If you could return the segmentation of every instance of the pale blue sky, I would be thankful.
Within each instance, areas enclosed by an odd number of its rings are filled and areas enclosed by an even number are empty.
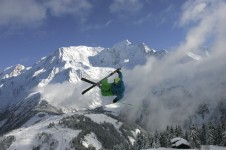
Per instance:
[[[185,5],[186,0],[0,0],[0,70],[8,66],[18,64],[22,64],[27,66],[31,66],[43,56],[47,56],[54,52],[57,49],[64,46],[72,46],[81,45],[92,46],[111,47],[116,43],[126,39],[130,40],[133,43],[144,43],[154,49],[158,50],[165,49],[169,50],[177,46],[183,41],[185,40],[189,25],[181,26],[181,20]]]

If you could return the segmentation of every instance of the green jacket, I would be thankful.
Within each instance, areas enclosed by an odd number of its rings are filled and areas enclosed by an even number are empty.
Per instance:
[[[120,81],[117,83],[108,83],[108,79],[105,79],[101,81],[101,94],[104,96],[114,96],[114,95],[118,97],[116,97],[116,101],[117,101],[123,98],[124,94],[125,88],[123,80],[123,77],[121,72],[117,73],[119,74]]]
[[[101,94],[104,96],[114,96],[113,92],[112,91],[112,87],[113,83],[108,83],[108,79],[105,79],[101,81]]]

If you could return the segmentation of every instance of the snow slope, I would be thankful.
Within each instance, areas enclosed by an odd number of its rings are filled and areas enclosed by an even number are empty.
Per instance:
[[[60,150],[67,147],[69,144],[70,140],[76,136],[80,133],[80,130],[74,130],[66,128],[57,127],[53,128],[48,128],[49,124],[54,122],[55,123],[60,120],[63,116],[46,117],[41,120],[40,121],[38,115],[31,119],[37,121],[33,123],[33,121],[29,120],[29,123],[25,123],[22,128],[13,131],[6,135],[7,136],[14,136],[15,140],[9,148],[9,150],[15,150],[13,149],[22,150],[26,150],[31,149],[40,145],[40,149],[49,149],[53,148],[57,150]],[[54,146],[48,143],[49,142],[55,142],[56,145]],[[47,139],[51,141],[46,141]]]
[[[133,134],[133,130],[140,130],[140,127],[120,122],[115,118],[113,120],[109,115],[100,113],[94,110],[90,111],[86,111],[74,113],[70,113],[63,115],[50,115],[47,113],[42,112],[38,113],[29,120],[20,128],[12,131],[6,134],[2,137],[0,137],[0,145],[7,147],[8,150],[27,150],[36,148],[41,150],[48,149],[60,150],[64,149],[85,148],[94,147],[97,149],[106,149],[111,149],[116,145],[132,145],[131,138],[133,142],[137,136]],[[13,140],[7,143],[3,141],[9,137],[13,137]],[[7,146],[8,143],[10,144]]]

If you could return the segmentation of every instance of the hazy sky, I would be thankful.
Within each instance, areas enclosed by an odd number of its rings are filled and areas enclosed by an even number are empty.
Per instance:
[[[94,46],[111,47],[116,43],[126,39],[128,39],[133,43],[145,43],[156,50],[164,49],[168,50],[179,45],[181,41],[185,40],[186,33],[190,27],[190,25],[181,26],[180,20],[183,10],[183,6],[186,0],[0,0],[0,70],[6,67],[17,64],[32,65],[42,57],[49,55],[54,52],[57,48],[65,46],[72,46],[81,45]]]

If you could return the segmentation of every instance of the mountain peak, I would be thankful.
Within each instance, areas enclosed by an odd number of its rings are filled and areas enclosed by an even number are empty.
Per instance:
[[[18,65],[8,67],[5,69],[4,70],[4,71],[0,73],[0,79],[5,79],[13,77],[20,75],[25,68],[26,67],[20,64],[16,64]]]
[[[144,43],[142,43],[137,46],[141,47],[145,52],[145,53],[149,53],[154,54],[156,51],[148,46]]]
[[[81,46],[72,46],[70,47],[62,47],[57,50],[54,55],[57,58],[67,62],[69,61],[84,62],[84,61],[86,62],[87,60],[84,60],[90,56],[92,56],[96,54],[102,50],[104,48],[99,47],[95,47]]]
[[[124,40],[115,44],[114,46],[113,44],[113,48],[117,48],[126,47],[132,44],[127,38],[126,40]]]

